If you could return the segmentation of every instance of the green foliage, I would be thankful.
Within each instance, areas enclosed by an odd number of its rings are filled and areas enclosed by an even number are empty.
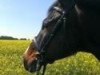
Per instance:
[[[9,36],[0,36],[0,39],[5,40],[18,40],[18,38],[16,38]]]
[[[46,75],[100,75],[100,62],[92,55],[93,54],[80,52],[75,55],[59,60],[58,60],[52,64],[51,64],[47,66]],[[32,74],[26,71],[23,66],[22,59],[22,55],[25,50],[30,43],[30,41],[28,40],[0,40],[0,75],[35,75],[33,74]]]

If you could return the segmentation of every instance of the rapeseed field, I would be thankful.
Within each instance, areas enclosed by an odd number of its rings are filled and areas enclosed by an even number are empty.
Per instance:
[[[67,57],[63,59],[55,61],[53,64],[50,64],[47,66],[46,75],[100,75],[100,63],[91,53],[79,52],[78,53],[72,56]],[[0,40],[0,75],[35,75],[34,73],[32,74],[26,71],[23,66],[22,59],[22,55],[26,48],[27,48],[31,41],[27,40]]]

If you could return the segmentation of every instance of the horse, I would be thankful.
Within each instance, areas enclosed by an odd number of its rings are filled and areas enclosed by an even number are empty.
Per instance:
[[[46,67],[46,66],[48,63],[52,64],[53,62],[62,58],[64,58],[68,56],[73,55],[80,51],[92,53],[99,61],[100,59],[100,20],[99,22],[100,18],[100,0],[58,0],[54,2],[48,10],[48,14],[46,18],[43,21],[42,27],[39,33],[31,43],[25,52],[24,51],[23,57],[23,61],[25,69],[31,72],[35,72],[40,70],[42,66],[44,67],[43,71],[45,71]]]

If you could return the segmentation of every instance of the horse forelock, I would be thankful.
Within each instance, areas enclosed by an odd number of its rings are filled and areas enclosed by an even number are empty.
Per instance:
[[[54,9],[54,7],[56,7],[61,8],[59,2],[57,1],[49,8],[47,16],[43,21],[42,28],[43,30],[45,27],[53,25],[52,23],[58,20],[61,15],[61,14]]]

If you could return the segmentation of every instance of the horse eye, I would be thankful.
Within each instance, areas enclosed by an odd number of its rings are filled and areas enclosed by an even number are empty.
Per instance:
[[[49,26],[45,24],[44,26],[43,24],[43,28],[47,28]]]
[[[44,18],[43,24],[43,28],[45,28],[49,26],[51,21],[52,21],[52,18],[50,17],[45,19]]]
[[[46,21],[47,22],[43,22],[43,28],[47,28],[48,26],[48,22]]]

